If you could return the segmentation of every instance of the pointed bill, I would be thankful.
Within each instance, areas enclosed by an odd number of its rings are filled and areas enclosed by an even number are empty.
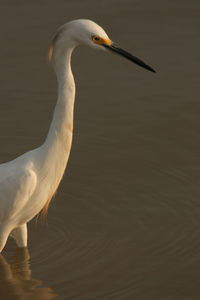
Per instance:
[[[152,72],[156,73],[156,71],[151,67],[138,58],[134,56],[126,51],[118,47],[113,44],[108,45],[107,43],[105,44],[105,43],[101,45],[103,46],[109,50],[118,54],[133,62],[138,65]]]

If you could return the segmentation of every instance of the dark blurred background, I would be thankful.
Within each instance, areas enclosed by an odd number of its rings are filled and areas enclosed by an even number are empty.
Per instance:
[[[0,12],[0,137],[0,161],[5,162],[43,143],[49,127],[56,102],[56,79],[51,66],[47,64],[47,50],[55,30],[65,22],[79,18],[89,18],[101,25],[112,40],[156,69],[157,73],[153,74],[119,57],[83,47],[74,51],[72,63],[77,89],[76,96],[74,134],[72,150],[66,173],[50,209],[46,223],[31,221],[29,225],[29,255],[15,255],[15,244],[11,239],[5,248],[1,262],[4,271],[0,277],[0,290],[4,291],[4,299],[35,299],[37,291],[37,299],[64,299],[106,299],[171,300],[200,299],[199,281],[200,275],[200,186],[200,144],[199,140],[200,122],[199,82],[200,40],[200,1],[170,1],[106,0],[24,1],[2,0]],[[25,276],[20,274],[25,267]]]

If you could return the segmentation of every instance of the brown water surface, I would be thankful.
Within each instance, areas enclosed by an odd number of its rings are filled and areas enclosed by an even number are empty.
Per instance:
[[[0,134],[1,138],[0,161],[5,162],[42,143],[47,133],[56,101],[56,79],[51,67],[46,64],[46,54],[50,39],[57,27],[69,20],[79,18],[89,18],[102,25],[113,40],[154,67],[158,71],[155,75],[121,58],[85,48],[77,49],[73,56],[73,70],[77,87],[73,147],[65,176],[49,211],[47,224],[33,221],[29,222],[29,252],[18,252],[13,241],[9,240],[0,258],[0,299],[25,299],[128,300],[132,299],[143,300],[200,300],[200,101],[199,97],[200,59],[200,2],[195,0],[170,1],[106,0],[69,0],[49,1],[2,0],[0,12]]]

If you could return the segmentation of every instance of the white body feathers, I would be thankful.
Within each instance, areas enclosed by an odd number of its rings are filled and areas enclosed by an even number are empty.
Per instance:
[[[124,57],[150,71],[155,72],[152,68],[147,65],[142,61],[120,48],[115,46],[101,27],[90,20],[76,20],[65,24],[58,30],[53,40],[49,50],[49,58],[55,70],[58,82],[58,98],[48,135],[43,145],[35,150],[26,153],[14,160],[0,165],[0,253],[5,246],[8,236],[11,235],[15,238],[18,246],[23,247],[27,246],[27,222],[29,221],[43,209],[46,211],[50,201],[60,182],[64,173],[69,156],[72,142],[73,123],[75,88],[74,80],[71,69],[71,56],[74,48],[81,44],[118,54]]]
[[[58,45],[55,46],[54,52],[54,66],[58,81],[58,98],[48,135],[43,145],[36,149],[26,153],[12,161],[0,165],[0,253],[3,248],[10,233],[16,239],[17,245],[23,247],[27,246],[27,234],[26,223],[41,211],[44,206],[48,204],[56,190],[64,173],[71,149],[73,125],[73,117],[75,90],[75,86],[70,64],[73,47],[69,42],[65,47],[64,55],[60,55]]]

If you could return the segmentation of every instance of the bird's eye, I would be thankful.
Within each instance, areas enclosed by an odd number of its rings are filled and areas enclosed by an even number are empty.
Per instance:
[[[99,37],[94,35],[93,37],[92,35],[92,40],[95,41],[99,41],[101,39]]]

